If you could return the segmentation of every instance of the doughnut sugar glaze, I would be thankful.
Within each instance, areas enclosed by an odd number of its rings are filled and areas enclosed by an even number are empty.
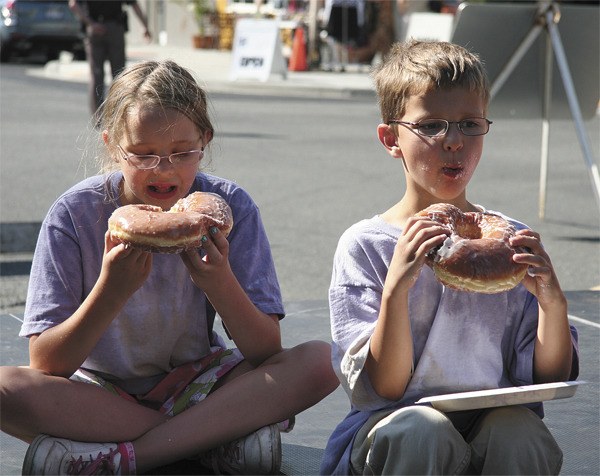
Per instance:
[[[521,250],[510,247],[509,240],[516,232],[515,227],[505,219],[495,214],[484,212],[470,212],[464,213],[458,208],[449,204],[435,204],[417,213],[417,216],[426,216],[435,221],[450,228],[451,234],[439,248],[429,253],[427,262],[434,272],[439,281],[448,287],[459,290],[491,294],[510,290],[521,282],[527,270],[527,266],[513,262],[512,256]]]
[[[233,226],[233,218],[231,209],[222,197],[214,193],[202,192],[195,192],[177,201],[169,211],[163,211],[160,207],[143,204],[126,205],[116,209],[109,219],[108,226],[112,238],[128,245],[148,251],[163,253],[178,253],[184,250],[200,247],[202,236],[207,235],[210,227],[217,226],[227,237]]]

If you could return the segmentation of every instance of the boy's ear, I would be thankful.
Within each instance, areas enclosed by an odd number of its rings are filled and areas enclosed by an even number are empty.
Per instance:
[[[377,129],[378,137],[383,146],[387,149],[390,155],[395,158],[402,158],[402,154],[397,142],[397,138],[392,126],[385,124],[380,124]]]

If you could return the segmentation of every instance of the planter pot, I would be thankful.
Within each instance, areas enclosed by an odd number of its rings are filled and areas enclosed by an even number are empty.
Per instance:
[[[210,36],[208,36],[194,35],[192,39],[194,48],[198,48],[207,49],[214,48],[214,37]]]

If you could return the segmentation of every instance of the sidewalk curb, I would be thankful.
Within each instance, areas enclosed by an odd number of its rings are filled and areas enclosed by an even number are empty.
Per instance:
[[[340,99],[361,98],[375,98],[375,92],[366,66],[350,65],[350,70],[342,73],[318,71],[295,72],[289,71],[285,76],[273,75],[265,82],[254,80],[229,80],[232,56],[230,51],[210,50],[196,50],[181,48],[171,48],[155,46],[138,46],[128,49],[128,65],[141,61],[170,59],[189,69],[196,74],[199,82],[205,86],[209,93],[242,94],[295,97],[310,97]],[[32,68],[27,71],[29,75],[47,79],[88,84],[89,76],[88,64],[84,61],[75,61],[67,55],[57,60],[50,61],[42,68]],[[106,63],[106,77],[110,78],[110,67]]]

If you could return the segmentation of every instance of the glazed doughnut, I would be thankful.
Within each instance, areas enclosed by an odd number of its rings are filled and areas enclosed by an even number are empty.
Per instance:
[[[207,235],[210,227],[217,226],[227,237],[233,226],[232,210],[222,197],[214,193],[202,192],[195,192],[177,201],[170,210],[165,212],[160,207],[143,204],[128,205],[117,208],[109,218],[108,225],[112,238],[128,245],[148,251],[163,253],[178,253],[184,250],[199,247],[203,235]]]
[[[437,278],[446,286],[454,289],[491,294],[510,290],[520,283],[526,273],[527,265],[518,264],[513,261],[512,257],[518,250],[509,245],[509,239],[515,235],[516,229],[512,224],[498,215],[485,212],[470,212],[464,213],[458,208],[449,204],[435,204],[417,213],[417,216],[425,216],[450,228],[451,234],[438,249],[433,250],[428,255],[428,264],[433,270]]]

